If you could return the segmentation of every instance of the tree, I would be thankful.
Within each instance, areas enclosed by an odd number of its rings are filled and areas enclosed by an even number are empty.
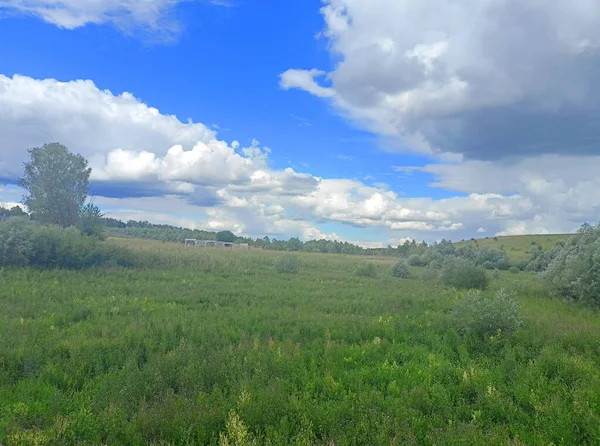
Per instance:
[[[236,241],[236,236],[230,231],[221,231],[216,234],[216,240],[222,242],[228,242],[232,243]]]
[[[8,211],[8,215],[12,217],[26,217],[29,215],[28,214],[24,212],[22,208],[19,206],[14,206]]]
[[[30,161],[25,163],[25,169],[24,176],[18,180],[18,185],[28,192],[23,198],[23,202],[40,222],[59,225],[65,227],[77,225],[80,211],[85,202],[89,188],[89,177],[91,173],[87,160],[81,155],[71,153],[65,146],[57,143],[50,143],[38,148],[29,149]]]
[[[84,235],[93,236],[101,238],[104,238],[104,231],[105,225],[103,219],[103,215],[98,207],[91,203],[89,203],[81,207],[79,219],[79,228],[83,236]]]

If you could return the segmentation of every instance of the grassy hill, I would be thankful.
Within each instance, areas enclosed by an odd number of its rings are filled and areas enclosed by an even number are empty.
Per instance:
[[[545,249],[552,249],[559,240],[563,240],[569,237],[569,234],[542,234],[540,235],[501,236],[501,237],[480,239],[464,241],[456,243],[456,247],[465,246],[471,244],[495,250],[504,250],[507,254],[512,262],[519,262],[529,260],[533,244],[538,245]]]

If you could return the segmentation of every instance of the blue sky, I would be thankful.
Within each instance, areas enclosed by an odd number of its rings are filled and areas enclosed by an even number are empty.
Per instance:
[[[406,0],[343,0],[271,2],[257,0],[207,1],[150,0],[142,4],[118,0],[67,0],[58,6],[49,0],[7,1],[0,10],[0,103],[8,118],[0,126],[0,202],[13,204],[21,193],[13,187],[27,148],[58,140],[90,159],[95,200],[109,215],[213,229],[232,229],[243,235],[262,235],[339,238],[369,245],[396,243],[408,238],[429,240],[503,234],[571,231],[584,221],[597,220],[600,203],[596,201],[600,99],[594,79],[598,71],[600,7],[581,0],[559,0],[546,7],[528,0],[529,8],[504,0],[505,9],[486,1],[481,8],[453,7],[451,0],[425,0],[418,5]],[[182,151],[168,151],[179,144]]]

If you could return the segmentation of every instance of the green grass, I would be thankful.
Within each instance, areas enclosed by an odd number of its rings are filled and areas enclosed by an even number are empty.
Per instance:
[[[370,259],[378,270],[377,279],[356,277],[355,272],[364,257],[299,253],[299,274],[276,274],[273,265],[281,252],[204,250],[138,240],[110,240],[145,252],[155,265],[146,269],[95,269],[84,271],[17,269],[0,271],[0,444],[73,445],[167,445],[234,444],[313,445],[446,444],[453,445],[600,444],[600,319],[598,311],[547,297],[533,274],[504,272],[490,282],[489,294],[503,287],[516,291],[525,322],[513,336],[461,337],[452,328],[450,314],[455,301],[465,293],[420,280],[421,269],[411,268],[413,279],[394,279],[388,272],[395,259]],[[246,442],[234,442],[245,435]]]
[[[528,261],[530,258],[532,243],[533,242],[547,250],[552,249],[559,240],[564,240],[570,236],[567,234],[553,234],[545,235],[540,235],[505,236],[494,238],[471,240],[456,243],[456,246],[459,247],[477,243],[477,246],[484,247],[495,250],[504,250],[508,255],[511,262],[515,263],[523,261]]]

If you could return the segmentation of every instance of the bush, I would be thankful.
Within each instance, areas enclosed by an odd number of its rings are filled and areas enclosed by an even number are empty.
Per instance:
[[[485,337],[496,335],[499,331],[504,334],[509,334],[517,330],[522,323],[518,305],[514,298],[516,293],[510,293],[501,288],[494,297],[488,297],[477,291],[470,291],[454,305],[452,313],[453,324],[458,331],[463,334]]]
[[[517,266],[513,266],[509,268],[509,272],[515,274],[519,273],[520,271],[520,270]]]
[[[278,273],[289,274],[294,274],[298,273],[300,266],[300,262],[297,256],[293,254],[287,254],[282,256],[275,261],[275,269]]]
[[[391,274],[392,276],[398,278],[403,278],[405,279],[410,278],[410,271],[406,261],[402,260],[400,260],[392,267]]]
[[[377,275],[376,266],[372,263],[366,262],[362,262],[364,263],[359,264],[355,272],[356,276],[362,277],[375,278]]]
[[[483,268],[487,270],[491,270],[495,269],[495,265],[491,261],[487,260],[489,261],[486,261],[481,265]]]
[[[500,270],[496,268],[496,269],[493,270],[493,278],[495,279],[499,279],[501,277],[500,272]]]
[[[566,299],[578,301],[593,306],[600,306],[600,225],[594,226],[585,224],[581,227],[578,232],[556,247],[555,256],[544,272],[540,276],[548,288],[555,294]]]
[[[408,265],[418,267],[425,266],[422,262],[421,256],[417,254],[413,254],[411,255],[410,255],[407,261]]]
[[[486,289],[489,280],[484,269],[467,260],[459,258],[453,258],[445,262],[440,274],[440,279],[443,284],[457,288],[470,289]]]
[[[137,259],[132,252],[126,249],[101,242],[98,238],[82,236],[76,228],[64,228],[56,226],[42,226],[26,221],[0,223],[0,266],[7,267],[33,266],[47,268],[58,268],[81,269],[104,265],[117,266],[133,266],[137,263]]]

